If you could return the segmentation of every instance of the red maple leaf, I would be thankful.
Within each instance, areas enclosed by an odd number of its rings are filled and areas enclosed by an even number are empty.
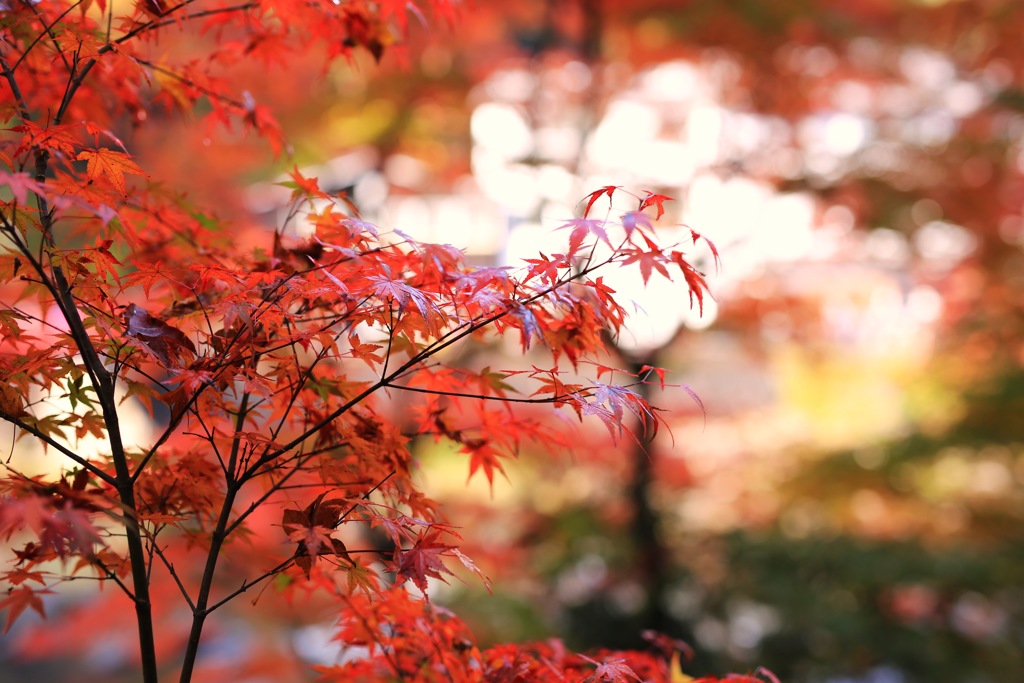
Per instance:
[[[645,191],[646,195],[640,202],[639,209],[641,211],[653,205],[656,207],[656,219],[660,219],[664,214],[664,209],[663,204],[667,201],[674,201],[673,198],[665,195],[653,193],[649,191]]]
[[[34,589],[25,585],[21,585],[9,591],[6,598],[0,602],[0,609],[6,608],[9,610],[3,633],[6,634],[16,620],[26,609],[30,608],[45,618],[44,606],[40,595],[53,593],[47,589]]]
[[[621,189],[619,186],[608,185],[588,194],[586,198],[587,203],[583,213],[584,218],[588,217],[594,203],[601,197],[606,195],[610,202],[616,190]]]
[[[404,579],[410,580],[422,591],[427,590],[427,578],[435,578],[445,582],[444,574],[455,576],[444,564],[442,557],[450,554],[454,547],[450,544],[441,541],[441,531],[436,528],[432,528],[418,538],[411,548],[397,551],[398,556],[397,565],[397,574]]]

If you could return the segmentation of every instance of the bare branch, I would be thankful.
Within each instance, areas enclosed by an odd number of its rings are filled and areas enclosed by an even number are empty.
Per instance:
[[[116,485],[116,479],[98,468],[88,460],[68,448],[48,435],[31,426],[19,418],[0,410],[0,418],[12,424],[42,441],[47,445],[52,447],[99,479],[112,486]]]

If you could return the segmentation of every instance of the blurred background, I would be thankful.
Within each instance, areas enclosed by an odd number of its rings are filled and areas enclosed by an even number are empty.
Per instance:
[[[553,232],[589,192],[607,183],[674,196],[670,217],[714,241],[723,257],[720,271],[696,246],[691,253],[707,270],[715,297],[698,316],[676,286],[631,294],[645,311],[619,341],[618,367],[658,364],[701,396],[704,412],[679,388],[652,395],[669,425],[653,442],[611,444],[600,426],[580,428],[575,454],[524,453],[491,488],[481,477],[466,486],[466,461],[441,445],[420,443],[426,491],[444,500],[472,555],[495,582],[492,597],[474,580],[439,592],[489,641],[564,636],[574,647],[641,646],[644,628],[685,639],[695,651],[687,673],[742,671],[764,664],[783,680],[873,683],[1024,681],[1024,254],[1024,6],[1012,0],[629,0],[476,0],[453,27],[435,24],[419,31],[405,53],[388,52],[379,66],[365,53],[352,66],[270,78],[254,72],[251,89],[257,100],[284,103],[282,125],[299,164],[331,189],[348,191],[368,218],[421,239],[453,243],[481,264],[506,264],[556,246],[565,234]],[[238,213],[276,218],[288,191],[274,186],[266,150],[239,138],[236,155],[208,162],[249,169],[234,199]],[[204,132],[181,124],[200,156]],[[612,281],[623,292],[636,283]]]
[[[476,581],[439,588],[437,596],[473,624],[483,643],[562,636],[574,647],[642,647],[645,628],[685,640],[694,650],[683,670],[692,675],[767,667],[788,683],[996,683],[1024,680],[1024,78],[1024,4],[1010,0],[474,0],[454,26],[434,22],[416,30],[408,49],[388,49],[380,65],[364,52],[349,65],[284,72],[272,65],[250,64],[247,87],[256,101],[276,107],[295,162],[328,189],[349,192],[367,219],[414,237],[463,247],[475,263],[504,265],[557,247],[566,235],[553,230],[580,211],[579,199],[606,184],[670,195],[669,221],[689,226],[718,245],[722,268],[697,244],[690,252],[708,275],[715,300],[691,311],[681,283],[640,291],[634,282],[607,279],[642,308],[609,363],[625,368],[664,366],[667,384],[685,384],[701,398],[703,410],[680,388],[652,392],[668,425],[652,440],[610,442],[601,425],[565,426],[581,446],[574,454],[523,453],[491,487],[481,476],[466,484],[467,462],[442,444],[418,443],[426,492],[442,501],[467,542],[464,549],[493,580],[493,597]],[[152,176],[185,182],[197,158],[232,185],[194,189],[195,202],[215,200],[221,213],[276,222],[285,212],[288,190],[272,185],[287,165],[252,140],[173,117],[132,133],[130,147],[160,151],[146,165]],[[495,369],[523,362],[496,346],[482,351]],[[230,151],[213,158],[202,154],[212,135],[230,138]]]
[[[1024,5],[1006,0],[784,0],[690,1],[539,0],[513,3],[477,1],[453,29],[431,28],[410,51],[407,70],[368,65],[336,72],[306,100],[307,117],[285,124],[297,151],[383,225],[465,248],[477,262],[504,264],[546,248],[585,194],[607,183],[672,195],[672,217],[715,241],[723,258],[719,273],[700,250],[716,297],[698,317],[677,287],[633,294],[647,312],[620,341],[620,368],[648,363],[669,368],[668,383],[685,383],[702,398],[705,413],[681,389],[653,395],[670,426],[652,443],[610,445],[600,427],[582,429],[575,454],[524,454],[505,481],[465,483],[465,458],[423,443],[425,488],[442,499],[495,588],[491,597],[474,581],[440,593],[489,640],[564,636],[574,647],[642,646],[641,631],[654,628],[691,644],[690,675],[768,667],[784,681],[977,683],[1024,680],[1024,326],[1024,185]],[[270,211],[268,188],[256,185],[246,197],[251,211]]]

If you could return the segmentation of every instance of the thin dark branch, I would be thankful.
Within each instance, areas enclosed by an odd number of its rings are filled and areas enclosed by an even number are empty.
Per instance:
[[[254,579],[244,581],[240,587],[227,595],[217,602],[206,608],[205,613],[209,614],[257,584],[285,570],[295,562],[295,556],[283,561],[273,568],[265,572],[258,577]]]
[[[67,60],[64,49],[61,46],[51,28],[58,24],[64,17],[81,4],[84,0],[78,0],[70,6],[63,12],[49,25],[46,24],[32,0],[27,0],[23,3],[29,7],[43,25],[44,29],[28,47],[27,47],[13,67],[16,70],[29,53],[41,40],[44,35],[50,38],[57,50],[64,65],[70,74],[72,70],[72,66]]]
[[[213,89],[198,84],[190,79],[164,67],[162,67],[140,57],[135,57],[135,61],[153,70],[201,92],[209,97],[216,99],[235,107],[244,108],[244,104],[240,101],[225,95]]]
[[[113,581],[124,593],[128,597],[133,601],[137,600],[134,594],[129,588],[116,574],[115,572],[108,567],[101,561],[97,557],[92,560],[93,565],[100,569],[104,575],[104,579]]]
[[[234,6],[205,10],[170,19],[165,18],[196,1],[194,0],[186,0],[186,1],[167,10],[160,19],[156,19],[139,26],[113,42],[118,45],[146,32],[181,22],[203,17],[251,9],[259,7],[259,3],[246,3]]]
[[[103,582],[113,580],[126,595],[130,600],[135,600],[134,596],[124,583],[119,580],[116,576],[109,575],[104,571],[92,576],[80,575],[60,575],[50,574],[57,583],[68,583],[76,581],[88,581]]]
[[[368,500],[370,495],[371,495],[382,486],[396,474],[396,470],[392,469],[390,473],[360,497],[364,500]],[[339,516],[339,518],[335,525],[337,527],[356,509],[357,505],[352,505],[346,512]]]
[[[15,77],[14,71],[7,62],[6,58],[0,55],[0,66],[3,70],[2,75],[7,80],[15,99],[18,104],[19,114],[24,121],[32,121],[33,119],[26,100]]]
[[[342,599],[348,604],[348,612],[354,615],[361,623],[366,633],[375,634],[374,639],[380,647],[379,651],[385,658],[396,676],[403,681],[405,680],[401,668],[395,658],[393,652],[394,648],[376,638],[376,634],[383,632],[371,626],[361,612],[355,607],[347,596],[341,595]]]
[[[296,380],[294,388],[289,399],[287,407],[284,411],[279,423],[271,430],[272,440],[277,438],[281,431],[287,423],[288,416],[292,413],[292,409],[299,396],[312,377],[314,368],[327,357],[328,348],[325,347],[320,349],[314,359]],[[350,328],[346,327],[334,335],[335,342]],[[322,332],[328,329],[336,322],[342,318],[340,318],[323,328]],[[296,358],[297,365],[297,351],[294,351],[294,340],[292,345]]]
[[[175,569],[173,563],[171,563],[157,543],[155,537],[150,535],[150,543],[156,556],[161,560],[170,575],[177,586],[181,594],[191,609],[195,610],[195,605],[191,597]]]
[[[299,462],[285,473],[283,477],[277,482],[267,488],[256,500],[251,503],[247,509],[239,514],[225,529],[225,536],[229,535],[239,526],[256,510],[275,493],[278,491],[283,484],[300,471],[303,463]],[[239,475],[238,480],[241,483],[247,482],[254,477],[257,471],[249,467]],[[304,457],[312,457],[311,455],[301,454],[296,456],[295,460],[300,460]]]
[[[209,601],[213,586],[217,566],[225,543],[233,527],[229,524],[235,500],[241,488],[241,484],[234,476],[242,441],[241,434],[250,409],[249,404],[250,396],[249,392],[243,392],[240,398],[231,449],[228,459],[225,478],[227,488],[215,526],[210,538],[210,543],[202,576],[192,611],[192,623],[183,658],[180,679],[182,683],[190,682],[197,657],[206,618],[209,613]]]
[[[116,482],[115,478],[97,468],[94,464],[55,440],[51,437],[28,424],[19,418],[0,411],[0,418],[10,423],[41,440],[47,445],[54,448],[71,460],[85,469],[91,474],[109,485],[114,486]]]
[[[460,325],[422,349],[388,375],[378,380],[348,401],[328,414],[323,418],[287,443],[274,450],[269,450],[252,464],[242,477],[248,477],[264,464],[294,448],[321,429],[365,400],[381,388],[385,387],[425,360],[463,339],[505,317],[511,313],[513,306],[508,306],[488,316]],[[614,255],[598,264],[590,266],[566,277],[541,290],[514,302],[514,306],[525,306],[546,297],[576,281],[583,279],[592,272],[614,261]]]
[[[531,404],[560,403],[573,396],[589,396],[589,389],[571,394],[563,394],[546,397],[530,398],[519,398],[440,390],[389,383],[385,387],[411,392],[441,396],[447,396],[481,400],[495,401],[505,403],[526,403]]]
[[[150,448],[137,466],[132,478],[133,485],[145,470],[147,465],[154,456],[160,447],[167,441],[198,399],[200,395],[207,385],[206,385],[190,397],[190,399],[177,415],[172,414],[167,426]]]

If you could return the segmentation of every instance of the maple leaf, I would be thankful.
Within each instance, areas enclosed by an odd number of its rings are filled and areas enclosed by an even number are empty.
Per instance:
[[[21,567],[17,567],[2,576],[3,580],[9,583],[13,586],[18,586],[29,581],[32,581],[46,587],[45,575],[43,572],[35,571]]]
[[[60,554],[71,553],[91,555],[95,546],[104,544],[98,530],[92,523],[87,512],[74,506],[68,500],[62,508],[53,512],[53,523],[51,527],[54,537],[60,536],[60,540],[54,542],[60,544]]]
[[[427,591],[427,578],[436,578],[447,583],[442,574],[455,576],[443,563],[442,557],[451,553],[454,547],[439,540],[441,533],[438,529],[430,529],[416,540],[412,548],[396,551],[399,557],[397,564],[397,574],[403,578],[411,581],[422,591]]]
[[[506,397],[506,392],[519,393],[516,389],[504,381],[511,375],[508,372],[492,371],[489,365],[480,370],[479,377],[481,390],[484,395],[488,395],[492,392],[499,397]]]
[[[632,249],[625,252],[627,256],[622,263],[627,265],[635,262],[639,264],[642,278],[645,285],[647,284],[653,271],[656,270],[666,278],[671,280],[669,273],[664,264],[668,260],[660,250],[653,250],[647,251],[640,249]]]
[[[123,315],[126,335],[138,341],[147,350],[165,365],[169,367],[176,364],[188,354],[195,355],[196,349],[190,339],[181,331],[150,315],[142,308],[133,303],[128,305]]]
[[[596,683],[602,681],[606,681],[614,683],[630,680],[635,680],[643,683],[642,680],[630,666],[622,659],[608,660],[604,662],[599,662],[585,655],[579,655],[579,657],[595,665],[595,672],[585,680]]]
[[[400,514],[392,517],[377,514],[370,517],[371,526],[382,527],[396,547],[400,546],[406,540],[413,541],[416,537],[415,527],[428,527],[432,526],[426,521],[405,515]]]
[[[271,109],[264,105],[253,104],[244,108],[244,120],[246,125],[257,131],[268,142],[275,157],[283,150],[285,142],[282,130],[280,125],[274,116]]]
[[[342,499],[325,499],[326,492],[321,494],[303,510],[285,509],[282,515],[282,525],[291,540],[296,541],[295,562],[309,579],[311,574],[311,569],[320,555],[332,555],[353,563],[345,545],[341,540],[330,536],[341,522],[342,511],[348,503]]]
[[[120,274],[118,269],[114,267],[123,265],[113,256],[109,250],[113,243],[113,240],[101,240],[97,239],[96,246],[88,250],[83,249],[80,259],[80,263],[91,263],[95,268],[96,274],[102,278],[110,277],[115,282],[120,281]]]
[[[561,255],[557,255],[553,258],[549,258],[545,254],[541,253],[539,259],[526,258],[524,262],[531,264],[526,280],[539,276],[546,284],[553,284],[558,281],[560,270],[569,266],[568,262]]]
[[[386,300],[396,300],[401,308],[405,308],[410,300],[415,304],[420,314],[425,321],[431,320],[434,314],[439,313],[437,307],[426,294],[402,281],[377,276],[373,276],[367,279],[374,284],[374,293],[379,297]]]
[[[25,205],[27,200],[27,193],[32,192],[39,196],[44,196],[44,185],[28,174],[23,172],[11,173],[0,171],[0,185],[8,187],[11,193],[18,204]]]
[[[544,332],[537,315],[528,305],[516,305],[510,311],[510,316],[514,322],[513,324],[520,330],[521,347],[525,350],[529,349],[534,338],[544,341]]]
[[[26,133],[19,147],[15,152],[15,157],[32,148],[42,148],[58,152],[69,156],[74,153],[74,148],[79,146],[79,141],[72,133],[74,126],[69,124],[50,126],[45,128],[31,121],[26,121],[20,125],[14,127],[10,130]]]
[[[482,572],[473,561],[456,547],[452,547],[449,552],[449,554],[455,557],[468,569],[476,574],[483,582],[489,593],[493,593],[490,579],[485,575]]]
[[[5,415],[13,417],[21,416],[25,411],[25,397],[16,387],[6,382],[0,384],[0,411]]]
[[[288,174],[291,179],[290,181],[283,181],[275,184],[292,190],[291,199],[292,202],[305,198],[313,198],[330,199],[330,195],[320,189],[318,178],[314,177],[310,178],[304,177],[296,165]]]
[[[480,441],[473,441],[465,444],[460,452],[470,454],[469,473],[467,478],[468,482],[478,470],[482,470],[487,478],[488,484],[493,486],[493,479],[495,470],[507,477],[500,461],[502,455],[490,442]]]
[[[610,202],[615,191],[622,188],[619,186],[608,185],[588,194],[586,198],[587,203],[583,213],[584,218],[588,217],[591,209],[596,201],[602,196],[607,196]]]
[[[156,396],[156,392],[150,385],[129,379],[125,379],[124,384],[128,389],[120,399],[119,404],[122,404],[129,399],[133,397],[144,407],[151,417],[154,415],[153,401]]]
[[[43,594],[53,594],[49,589],[34,589],[28,586],[23,585],[10,590],[6,598],[0,602],[0,609],[8,608],[8,616],[3,633],[7,633],[15,621],[26,609],[30,608],[45,618],[45,614],[43,602],[39,596]]]
[[[666,370],[665,368],[653,366],[645,364],[642,367],[639,374],[645,383],[651,372],[656,374],[659,380],[661,390],[664,390],[666,385],[665,382],[665,376]]]
[[[350,336],[350,351],[353,358],[358,358],[365,362],[371,369],[374,369],[384,362],[384,358],[377,351],[385,347],[379,344],[362,343],[357,333]]]
[[[125,153],[107,148],[100,148],[93,150],[84,150],[77,155],[77,160],[87,160],[87,174],[89,178],[96,179],[102,176],[106,177],[123,196],[127,196],[127,188],[124,174],[131,174],[148,178],[147,174]]]
[[[683,254],[675,250],[671,254],[671,259],[682,271],[690,291],[689,295],[691,308],[695,297],[698,303],[700,315],[703,315],[703,301],[704,294],[709,290],[703,274],[695,269],[685,258]]]
[[[621,223],[625,230],[627,235],[632,235],[633,231],[639,228],[653,229],[649,216],[640,211],[630,211],[622,215]],[[648,244],[652,244],[650,240],[648,238]]]
[[[656,207],[656,220],[661,218],[664,214],[664,209],[663,204],[667,201],[674,201],[672,197],[647,191],[645,191],[646,195],[640,201],[639,210],[641,211],[653,205]]]
[[[588,235],[593,235],[611,247],[611,243],[604,226],[605,222],[594,219],[584,218],[575,218],[566,222],[558,228],[558,230],[571,229],[569,249],[566,256],[570,258],[576,253]]]
[[[712,253],[715,266],[716,266],[716,273],[721,267],[721,259],[717,247],[710,239],[691,229],[690,231],[693,244],[696,244],[699,240],[703,240]]]
[[[368,595],[380,593],[380,588],[379,577],[373,570],[361,564],[357,557],[350,558],[351,565],[345,568],[347,587],[350,594],[362,592]]]
[[[621,425],[624,411],[627,410],[637,417],[644,419],[651,417],[650,410],[638,394],[627,388],[608,384],[594,383],[596,388],[594,395],[594,402],[598,405],[607,405],[617,423]]]

